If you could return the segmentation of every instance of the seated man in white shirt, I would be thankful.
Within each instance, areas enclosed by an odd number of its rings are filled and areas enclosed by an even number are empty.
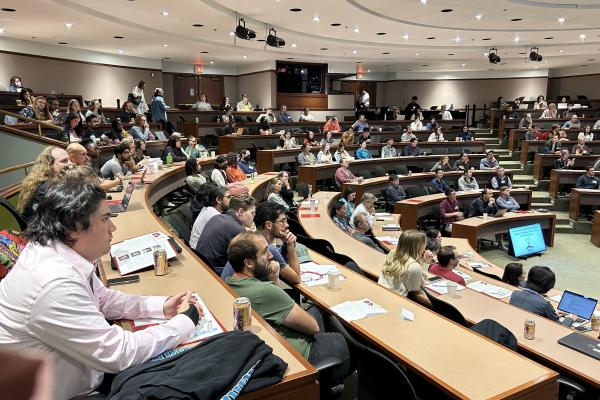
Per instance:
[[[195,220],[192,229],[190,237],[189,244],[192,249],[196,248],[198,240],[204,228],[212,217],[227,211],[229,207],[229,200],[231,197],[229,190],[225,187],[216,185],[210,181],[202,186],[200,190],[196,195],[196,199],[202,198],[203,206]]]
[[[168,298],[130,295],[107,288],[96,276],[94,262],[109,252],[113,233],[115,229],[104,191],[95,185],[76,181],[58,183],[51,187],[31,221],[25,234],[29,242],[11,271],[0,283],[0,348],[21,352],[29,351],[47,354],[54,360],[54,399],[61,400],[89,394],[101,384],[105,373],[116,373],[142,363],[182,343],[192,335],[203,312],[194,303],[191,290]],[[141,318],[166,318],[168,322],[135,332],[126,331],[117,325],[110,325],[106,320],[135,319]]]
[[[374,217],[375,209],[375,203],[377,199],[376,196],[370,193],[365,193],[361,199],[361,203],[355,209],[350,219],[350,226],[354,229],[354,220],[355,216],[362,213],[366,215],[368,219],[369,229],[373,227],[375,220],[375,215]]]

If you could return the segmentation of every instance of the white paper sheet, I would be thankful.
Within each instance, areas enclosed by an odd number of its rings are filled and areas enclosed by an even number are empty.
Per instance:
[[[366,298],[358,301],[347,301],[331,307],[329,308],[346,321],[352,321],[361,319],[385,313],[388,311]]]
[[[332,268],[336,268],[336,265],[323,265],[317,264],[313,262],[308,262],[300,264],[301,276],[301,281],[309,286],[313,286],[324,285],[328,284],[328,278],[327,274],[328,270]],[[338,279],[341,281],[345,279],[341,274]]]

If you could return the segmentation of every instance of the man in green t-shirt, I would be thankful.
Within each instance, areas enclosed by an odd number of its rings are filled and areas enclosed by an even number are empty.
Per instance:
[[[235,272],[232,276],[226,278],[226,282],[241,296],[249,298],[253,309],[267,321],[297,350],[312,363],[331,357],[339,358],[344,363],[333,372],[335,381],[340,382],[350,373],[349,349],[342,334],[331,332],[325,334],[320,313],[316,308],[309,313],[302,308],[281,288],[274,283],[278,281],[279,271],[279,263],[272,261],[272,255],[269,251],[267,241],[263,235],[253,232],[244,232],[239,234],[230,242],[227,253],[228,259]]]

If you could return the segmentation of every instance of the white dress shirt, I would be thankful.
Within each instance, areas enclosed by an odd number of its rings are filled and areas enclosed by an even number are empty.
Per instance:
[[[214,207],[210,206],[204,206],[194,222],[189,242],[191,248],[195,249],[199,238],[204,228],[210,219],[214,216],[220,214],[218,210]]]
[[[358,214],[362,213],[367,215],[369,226],[369,228],[372,228],[374,224],[375,220],[375,216],[369,212],[363,203],[360,203],[355,209],[351,216],[349,225],[354,228],[354,217]]]
[[[106,288],[93,272],[94,266],[69,247],[56,241],[47,247],[29,243],[21,254],[15,266],[0,284],[0,348],[16,351],[24,350],[49,354],[53,361],[55,379],[54,400],[66,399],[89,393],[102,382],[104,372],[117,373],[132,366],[140,364],[165,351],[173,348],[189,338],[195,329],[193,322],[186,315],[177,315],[166,323],[135,332],[126,331],[116,325],[110,325],[106,320],[146,318],[164,318],[163,307],[166,297],[149,297],[130,295]]]

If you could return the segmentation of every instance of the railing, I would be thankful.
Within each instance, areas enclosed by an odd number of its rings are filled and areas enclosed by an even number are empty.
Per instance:
[[[26,163],[13,166],[2,169],[0,169],[0,175],[16,171],[23,169],[25,170],[25,174],[29,173],[28,169],[35,164],[33,163],[35,162],[28,162],[30,163]]]
[[[28,162],[30,163],[25,163],[8,167],[0,170],[0,176],[17,171],[23,170],[26,176],[29,172],[29,170],[34,164],[34,162]],[[15,195],[20,192],[22,181],[13,184],[2,188],[0,188],[0,196],[7,198],[11,197]]]
[[[42,127],[53,129],[58,131],[62,131],[63,129],[62,127],[43,121],[38,120],[23,116],[6,110],[0,109],[0,115],[7,115],[29,123],[37,124],[39,136],[43,136],[42,133]]]

